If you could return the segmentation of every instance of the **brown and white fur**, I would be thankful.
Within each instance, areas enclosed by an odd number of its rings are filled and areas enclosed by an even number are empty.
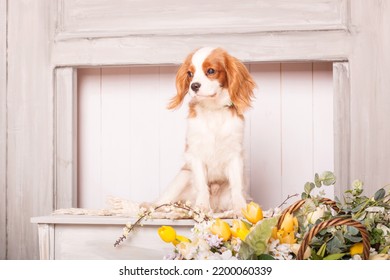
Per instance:
[[[188,123],[185,152],[185,164],[172,182],[155,203],[159,204],[177,201],[189,201],[206,211],[212,211],[216,212],[232,210],[236,213],[240,213],[240,209],[246,205],[246,181],[244,177],[243,139],[244,131],[244,111],[250,106],[255,84],[245,66],[237,59],[233,57],[221,48],[201,48],[190,54],[188,56],[177,72],[176,81],[177,94],[170,101],[167,109],[176,109],[181,105],[186,95],[190,95]]]

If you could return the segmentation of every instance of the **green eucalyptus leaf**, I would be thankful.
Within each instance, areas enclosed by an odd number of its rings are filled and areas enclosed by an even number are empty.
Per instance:
[[[352,242],[353,243],[357,243],[362,241],[362,237],[358,236],[354,236],[347,233],[344,235],[345,239],[346,239]]]
[[[327,186],[334,185],[336,181],[336,178],[334,174],[330,171],[327,171],[323,173],[322,172],[321,179],[323,183],[323,184]]]
[[[362,210],[365,205],[365,203],[362,203],[358,205],[350,211],[353,213],[356,213]]]
[[[356,235],[360,232],[359,231],[356,227],[351,226],[347,226],[347,232],[351,235]]]
[[[339,236],[336,236],[330,240],[327,245],[327,251],[331,254],[340,253],[343,251],[345,251],[346,247],[344,242],[344,238],[342,236],[343,241],[342,241],[337,237]]]
[[[311,192],[315,187],[314,183],[310,182],[307,182],[304,187],[304,189],[305,193],[310,194]]]
[[[374,196],[374,200],[377,201],[383,199],[386,193],[384,189],[382,188],[380,189],[376,192]]]
[[[314,181],[317,188],[318,186],[318,188],[322,186],[322,183],[318,174],[317,172],[315,175]]]

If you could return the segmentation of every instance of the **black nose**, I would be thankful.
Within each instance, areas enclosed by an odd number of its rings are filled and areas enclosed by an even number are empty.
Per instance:
[[[197,82],[195,82],[191,84],[191,89],[195,92],[197,92],[201,86],[201,84]]]

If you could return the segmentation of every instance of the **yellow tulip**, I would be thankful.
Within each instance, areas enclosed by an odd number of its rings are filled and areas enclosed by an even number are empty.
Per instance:
[[[357,243],[352,246],[351,245],[350,252],[351,256],[358,254],[362,254],[363,252],[363,243],[359,242],[361,243]]]
[[[211,227],[210,229],[213,234],[218,236],[218,237],[223,239],[225,241],[229,240],[231,236],[230,226],[225,222],[218,218],[217,218],[214,223]]]
[[[273,227],[271,237],[274,239],[279,239],[280,243],[294,244],[298,241],[295,237],[295,232],[298,227],[298,219],[289,213],[288,212],[285,216],[280,229],[279,230],[277,227]]]
[[[274,227],[272,230],[271,238],[272,237],[274,239],[278,239],[278,231],[277,227]]]
[[[292,215],[289,213],[288,212],[285,216],[281,226],[281,229],[288,233],[289,233],[295,230],[296,227],[298,227],[298,222],[297,218]]]
[[[263,219],[263,214],[262,210],[259,205],[252,201],[248,204],[245,206],[247,207],[242,209],[242,213],[247,220],[253,224],[255,224],[259,221]]]
[[[174,242],[176,239],[176,231],[170,226],[163,226],[158,229],[158,233],[161,239],[166,242],[169,243]]]
[[[243,221],[239,220],[233,220],[233,225],[231,229],[231,232],[234,237],[237,237],[244,241],[249,232],[250,232]]]
[[[283,235],[280,240],[281,243],[294,244],[298,241],[295,239],[295,235],[293,230],[292,232],[291,232],[284,234]]]
[[[175,246],[180,243],[184,243],[185,242],[189,243],[190,241],[189,239],[184,236],[178,235],[176,235],[176,239],[172,242],[174,245]]]

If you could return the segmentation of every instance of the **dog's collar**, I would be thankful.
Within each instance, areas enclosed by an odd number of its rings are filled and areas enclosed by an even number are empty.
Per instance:
[[[224,107],[229,108],[235,107],[234,106],[234,104],[231,100],[230,103],[225,105]]]

